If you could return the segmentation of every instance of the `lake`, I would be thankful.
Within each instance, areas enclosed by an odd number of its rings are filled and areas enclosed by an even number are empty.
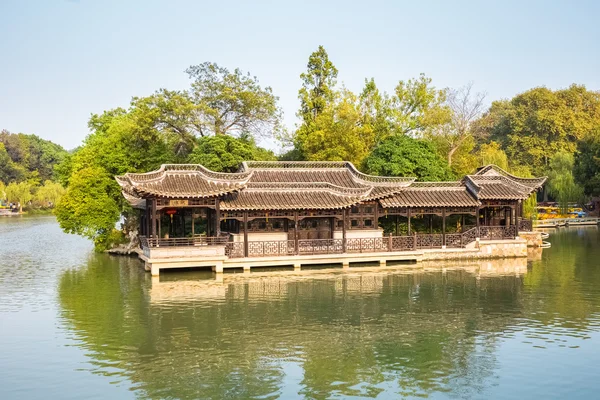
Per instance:
[[[597,228],[562,229],[551,233],[552,247],[525,259],[405,265],[381,269],[377,267],[291,271],[266,271],[223,275],[219,280],[209,271],[167,272],[153,279],[137,259],[95,254],[89,241],[62,233],[53,217],[0,217],[0,399],[34,399],[225,398],[234,399],[315,398],[419,398],[446,399],[597,398],[600,391],[598,372],[600,361],[600,238]]]

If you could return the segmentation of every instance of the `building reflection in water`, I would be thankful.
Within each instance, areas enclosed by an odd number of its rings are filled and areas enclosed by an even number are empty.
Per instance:
[[[415,283],[419,282],[423,274],[445,274],[451,271],[464,273],[475,278],[513,276],[521,276],[527,273],[528,258],[511,258],[484,260],[429,262],[388,267],[359,267],[347,269],[328,269],[293,271],[277,271],[230,274],[191,274],[187,280],[171,280],[152,276],[149,294],[151,303],[158,304],[171,301],[225,299],[229,297],[233,299],[275,299],[287,296],[289,284],[312,280],[329,280],[333,282],[333,291],[336,295],[349,293],[366,294],[381,293],[385,285],[385,281],[396,275],[409,276]],[[541,259],[541,250],[532,249],[532,259]]]

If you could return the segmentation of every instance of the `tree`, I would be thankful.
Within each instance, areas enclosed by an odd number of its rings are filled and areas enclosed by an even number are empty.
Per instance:
[[[43,206],[50,207],[54,207],[58,202],[65,192],[65,190],[61,184],[47,180],[43,183],[45,184],[39,188],[35,196],[36,200]]]
[[[233,72],[214,63],[206,62],[199,65],[189,67],[186,71],[193,82],[187,96],[180,95],[176,104],[181,104],[180,108],[171,114],[180,117],[193,116],[193,125],[200,136],[232,134],[250,134],[256,136],[264,134],[271,134],[280,128],[281,111],[277,105],[278,97],[274,96],[270,87],[261,87],[257,78],[236,68]],[[187,100],[191,99],[193,106]]]
[[[299,93],[299,98],[301,102],[301,107],[298,116],[303,119],[303,124],[309,124],[312,122],[333,103],[336,95],[335,89],[338,70],[329,59],[328,55],[323,46],[319,46],[317,50],[310,55],[307,67],[307,71],[299,75],[303,83]]]
[[[8,181],[19,181],[30,178],[34,174],[43,180],[53,178],[53,172],[54,166],[60,162],[67,153],[61,146],[46,140],[44,140],[35,135],[14,134],[4,130],[0,134],[0,177],[4,176]]]
[[[234,137],[221,135],[217,136],[200,138],[196,147],[190,156],[190,162],[200,164],[214,171],[225,172],[235,172],[243,161],[251,160],[266,161],[275,161],[276,157],[272,152],[261,148],[257,146],[251,137],[234,138]]]
[[[447,161],[451,167],[454,154],[468,138],[472,137],[472,125],[480,116],[483,110],[485,94],[473,92],[473,84],[470,83],[460,89],[448,89],[446,104],[450,112],[450,118],[448,122],[430,131],[432,135],[436,137],[446,153]]]
[[[544,175],[553,155],[563,150],[573,153],[579,140],[600,123],[600,92],[589,91],[583,86],[573,85],[567,89],[553,91],[544,87],[534,88],[518,95],[509,101],[493,102],[490,109],[477,124],[481,135],[500,143],[509,158],[517,164],[531,166],[535,175]]]
[[[404,176],[408,177],[413,176],[422,181],[443,181],[452,179],[452,174],[446,162],[437,152],[432,143],[421,139],[417,139],[402,135],[396,135],[387,138],[377,145],[365,160],[363,164],[367,173],[376,175],[389,176]]]
[[[19,212],[22,212],[23,205],[29,202],[32,198],[32,186],[26,181],[18,183],[13,182],[8,185],[5,190],[7,199],[10,202],[19,204]]]
[[[71,176],[69,186],[64,196],[62,196],[55,209],[55,213],[62,229],[67,233],[78,234],[94,240],[97,249],[102,250],[108,246],[107,240],[110,236],[120,215],[120,207],[115,198],[120,192],[113,177],[100,167],[94,166],[84,168],[77,171]]]
[[[562,214],[568,214],[568,207],[570,202],[576,202],[581,200],[583,194],[583,190],[580,186],[576,184],[573,174],[574,158],[572,154],[566,151],[560,151],[550,159],[550,171],[548,177],[548,186],[550,194],[557,199]]]
[[[374,145],[375,140],[373,128],[361,124],[361,115],[358,108],[356,96],[349,91],[343,90],[337,94],[336,102],[325,107],[309,125],[304,124],[297,130],[294,140],[295,147],[300,150],[306,160],[321,161],[350,161],[359,166]]]
[[[492,164],[496,165],[503,169],[508,171],[509,167],[507,154],[502,149],[499,143],[492,141],[490,143],[482,145],[480,148],[478,156],[480,166]]]
[[[578,143],[577,151],[575,155],[574,174],[578,181],[583,187],[586,194],[590,196],[600,196],[600,124]]]
[[[0,180],[0,204],[5,201],[6,201],[6,187],[5,183]]]
[[[407,81],[400,81],[396,87],[393,94],[390,98],[390,111],[391,123],[396,134],[410,135],[414,137],[421,137],[431,128],[448,122],[450,117],[450,110],[446,104],[445,106],[446,94],[445,90],[438,90],[431,86],[431,78],[427,78],[423,73],[416,79],[410,79]]]

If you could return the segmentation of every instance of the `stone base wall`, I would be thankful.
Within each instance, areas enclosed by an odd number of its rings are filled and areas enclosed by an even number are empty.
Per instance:
[[[530,247],[541,247],[542,245],[542,237],[540,232],[519,232],[519,237],[526,240],[527,242],[527,246]]]
[[[166,259],[171,258],[195,258],[202,259],[208,257],[217,257],[226,255],[224,246],[182,246],[170,247],[166,246],[164,247],[158,247],[145,250],[144,255],[148,258]]]
[[[422,260],[457,260],[480,259],[506,258],[523,257],[527,257],[527,241],[523,239],[516,239],[514,240],[503,240],[483,241],[477,242],[473,248],[461,249],[423,250]]]

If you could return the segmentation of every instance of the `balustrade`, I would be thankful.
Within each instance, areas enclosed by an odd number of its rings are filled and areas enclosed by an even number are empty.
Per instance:
[[[347,238],[344,247],[344,239],[302,239],[297,241],[297,250],[295,240],[257,241],[251,241],[247,242],[248,257],[282,256],[287,255],[342,254],[344,250],[348,253],[369,253],[397,251],[406,251],[430,248],[442,248],[445,238],[445,245],[449,248],[462,248],[475,241],[478,237],[482,240],[498,240],[515,238],[517,234],[517,226],[488,226],[474,227],[462,233],[436,234],[417,234],[409,236],[389,236],[373,238]],[[170,239],[140,236],[140,244],[143,249],[159,247],[180,246],[225,245],[225,255],[231,258],[244,258],[245,246],[243,242],[228,242],[228,234],[216,237],[168,238]],[[527,222],[531,221],[521,220]]]

